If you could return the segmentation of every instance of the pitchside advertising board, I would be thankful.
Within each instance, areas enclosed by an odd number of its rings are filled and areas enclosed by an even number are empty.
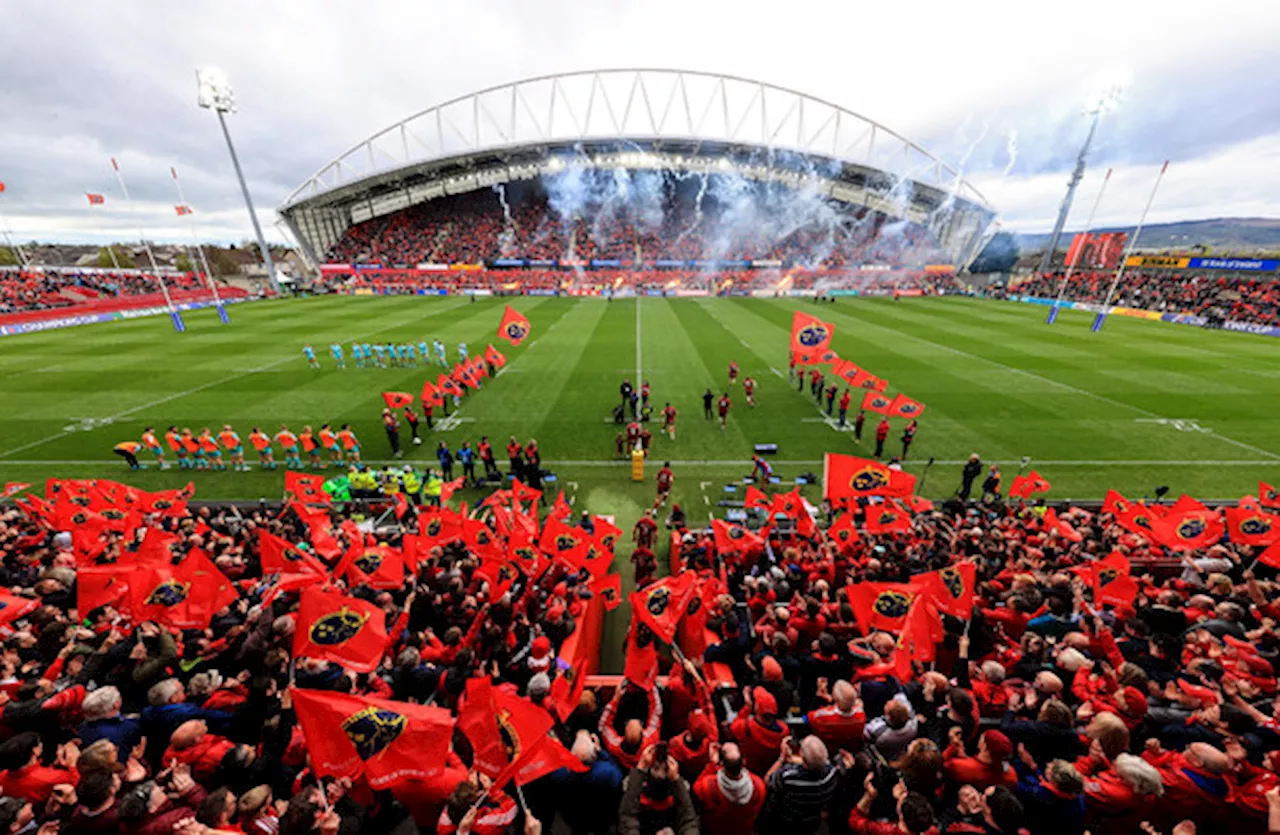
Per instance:
[[[169,313],[168,306],[156,306],[108,312],[89,314],[15,323],[7,325],[0,325],[0,336],[18,335],[83,325],[126,320]],[[194,310],[215,306],[213,301],[205,302],[187,302],[175,304],[174,308],[180,311]],[[224,305],[254,300],[251,298],[229,298],[221,300]]]
[[[1128,258],[1125,263],[1127,267],[1139,267],[1163,269],[1198,269],[1255,272],[1274,272],[1280,269],[1280,259],[1249,259],[1169,256],[1149,256],[1135,255]]]
[[[1110,314],[1132,318],[1203,327],[1210,323],[1206,318],[1190,314],[1168,313],[1113,306],[1110,310]],[[1226,330],[1263,336],[1280,337],[1280,327],[1229,320],[1221,323],[1221,327]],[[1064,309],[1075,310],[1097,313],[1101,311],[1101,305],[1068,301],[1064,300],[1056,304]],[[1050,306],[1055,304],[1055,299],[1030,296],[1014,296],[1016,300],[1025,303]]]

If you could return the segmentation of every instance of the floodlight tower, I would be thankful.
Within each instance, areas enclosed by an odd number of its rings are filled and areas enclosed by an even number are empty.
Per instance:
[[[214,67],[203,67],[196,70],[198,85],[198,103],[200,107],[213,110],[217,115],[243,195],[268,274],[271,287],[278,294],[280,289],[271,255],[263,235],[242,170],[225,119],[225,114],[235,111],[234,94],[225,71]]]
[[[1121,85],[1116,84],[1108,87],[1098,96],[1086,105],[1084,113],[1091,117],[1090,127],[1084,143],[1081,148],[1052,232],[1050,240],[1039,265],[1037,272],[1042,275],[1048,272],[1053,255],[1057,247],[1072,204],[1075,192],[1083,176],[1087,157],[1100,120],[1103,114],[1114,111],[1119,104],[1122,91]]]

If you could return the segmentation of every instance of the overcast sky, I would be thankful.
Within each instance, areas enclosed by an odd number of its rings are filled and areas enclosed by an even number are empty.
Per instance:
[[[910,3],[852,0],[713,3],[695,0],[488,2],[292,2],[58,2],[9,4],[0,59],[0,211],[19,240],[100,241],[136,237],[139,226],[156,239],[177,240],[190,235],[171,208],[177,200],[168,167],[176,166],[203,237],[234,241],[253,235],[215,117],[196,107],[194,67],[214,63],[229,72],[240,105],[230,124],[265,232],[280,241],[274,208],[313,172],[363,137],[432,104],[494,84],[547,73],[608,67],[668,67],[730,73],[802,90],[879,121],[962,168],[1001,214],[1004,229],[1048,231],[1088,124],[1081,105],[1106,79],[1128,79],[1123,105],[1104,120],[1069,226],[1081,226],[1107,166],[1116,169],[1098,220],[1107,225],[1134,223],[1162,160],[1172,164],[1151,216],[1152,222],[1231,216],[1280,216],[1280,4],[1273,0],[1220,0],[1214,4],[1136,0],[916,0]],[[135,200],[133,213],[125,210],[108,163],[116,156]],[[89,207],[85,191],[106,193],[106,207]]]

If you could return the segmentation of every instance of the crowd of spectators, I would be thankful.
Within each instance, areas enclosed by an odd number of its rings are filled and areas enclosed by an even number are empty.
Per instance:
[[[87,272],[69,268],[61,269],[47,268],[37,271],[8,270],[0,272],[0,314],[61,308],[94,299],[147,294],[160,292],[154,276],[137,272]],[[170,290],[198,289],[201,281],[195,274],[167,274],[164,279]]]
[[[943,257],[931,244],[929,232],[916,224],[890,223],[882,213],[834,208],[819,219],[798,220],[794,226],[774,222],[763,206],[759,218],[746,220],[708,201],[705,206],[674,197],[661,207],[659,217],[650,207],[611,200],[578,206],[569,214],[562,214],[556,203],[541,192],[513,195],[482,190],[430,200],[390,215],[371,219],[352,225],[326,255],[330,263],[412,266],[424,263],[476,263],[505,258],[566,261],[617,260],[627,265],[648,264],[661,260],[771,260],[813,268],[842,267],[864,263],[915,265]]]
[[[120,835],[327,835],[421,831],[496,833],[565,825],[574,833],[744,832],[967,833],[1280,832],[1280,707],[1276,677],[1280,588],[1254,548],[1223,539],[1197,551],[1171,554],[1106,512],[1071,509],[952,501],[936,509],[920,502],[907,530],[842,539],[827,535],[828,506],[769,533],[768,547],[717,551],[717,536],[673,522],[685,571],[696,572],[708,635],[702,655],[673,662],[662,685],[626,680],[611,691],[586,689],[572,713],[553,713],[556,732],[581,768],[559,770],[516,790],[491,786],[472,769],[470,748],[459,732],[438,774],[377,792],[361,780],[319,783],[309,768],[288,685],[457,707],[468,681],[481,676],[546,708],[564,669],[557,655],[592,595],[587,578],[559,564],[498,594],[461,539],[419,551],[402,587],[380,590],[352,582],[350,592],[381,608],[392,641],[376,671],[356,674],[334,663],[290,657],[299,596],[263,576],[262,531],[311,549],[316,520],[289,507],[203,508],[136,515],[133,528],[92,541],[56,522],[61,513],[0,510],[3,646],[0,671],[0,830],[9,833]],[[77,610],[91,567],[129,564],[154,534],[165,537],[174,564],[205,554],[238,589],[205,629],[171,630],[153,621],[133,622],[113,603]],[[890,632],[862,629],[846,585],[900,581],[962,563],[974,566],[972,618],[940,616],[930,663],[900,664],[905,647]],[[1104,603],[1087,577],[1094,562],[1117,551],[1130,561],[1137,589],[1131,603]],[[329,547],[404,546],[397,529],[376,536],[330,508]],[[634,532],[636,564],[653,562],[657,525],[647,514]],[[633,636],[627,657],[645,650]]]
[[[411,294],[419,292],[446,292],[452,294],[480,291],[496,294],[522,294],[575,293],[602,294],[632,292],[677,294],[688,290],[721,295],[800,291],[821,295],[835,291],[877,295],[953,295],[967,292],[965,285],[952,274],[909,271],[806,270],[642,269],[528,269],[454,270],[363,270],[352,273],[327,273],[321,283],[331,291],[351,293]]]
[[[1238,274],[1220,274],[1162,270],[1158,271],[1126,271],[1115,291],[1112,305],[1175,314],[1191,314],[1215,321],[1231,320],[1280,327],[1280,282],[1273,277],[1261,277]],[[1113,272],[1083,271],[1073,273],[1064,294],[1066,300],[1102,304],[1115,277]],[[1022,295],[1056,298],[1064,273],[1058,272],[1033,277],[1011,285],[1011,292]]]

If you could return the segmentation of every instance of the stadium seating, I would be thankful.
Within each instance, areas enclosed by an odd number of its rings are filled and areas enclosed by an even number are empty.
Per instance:
[[[27,272],[15,270],[0,272],[0,313],[15,313],[64,308],[89,301],[115,297],[138,296],[157,292],[158,288],[153,276],[138,272],[119,272],[85,271],[69,268]],[[170,292],[199,289],[204,280],[194,274],[165,275],[165,282]]]
[[[1114,305],[1167,313],[1191,314],[1219,321],[1230,320],[1273,326],[1280,325],[1280,283],[1274,279],[1237,275],[1219,275],[1174,271],[1127,271],[1111,300]],[[1115,273],[1084,271],[1072,275],[1064,296],[1067,300],[1100,304],[1104,301]],[[1010,291],[1015,294],[1048,298],[1056,297],[1063,273],[1051,273],[1011,284]]]

